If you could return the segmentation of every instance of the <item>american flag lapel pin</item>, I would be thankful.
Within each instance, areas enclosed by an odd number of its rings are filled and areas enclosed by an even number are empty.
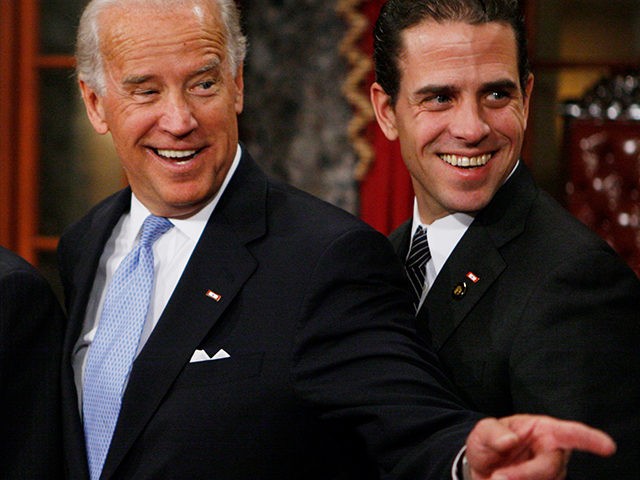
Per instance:
[[[466,277],[474,283],[478,283],[478,282],[480,279],[477,275],[470,271],[466,274]]]
[[[452,293],[453,298],[456,300],[461,300],[465,296],[467,292],[468,286],[466,281],[461,281],[454,286]],[[477,275],[470,271],[464,276],[469,280],[474,283],[478,283],[480,279]]]
[[[207,290],[205,295],[210,298],[218,302],[221,300],[222,296],[219,294],[209,289],[210,290]]]

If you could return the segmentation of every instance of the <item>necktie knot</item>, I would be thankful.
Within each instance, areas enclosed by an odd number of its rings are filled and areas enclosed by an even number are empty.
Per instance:
[[[149,215],[145,220],[142,226],[142,231],[140,237],[140,246],[150,246],[163,234],[173,227],[173,224],[166,218],[153,215]]]

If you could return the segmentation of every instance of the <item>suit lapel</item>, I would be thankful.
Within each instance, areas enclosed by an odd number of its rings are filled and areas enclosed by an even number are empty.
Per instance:
[[[412,219],[410,219],[401,225],[394,231],[388,237],[391,244],[404,265],[405,260],[408,254],[411,233]]]
[[[443,266],[417,315],[418,328],[423,334],[429,332],[434,346],[439,351],[507,266],[500,252],[502,247],[524,232],[528,212],[538,191],[528,170],[522,161],[509,180],[501,187],[487,207],[479,213]]]
[[[245,245],[250,241],[264,234],[266,229],[266,179],[245,153],[238,169],[210,219],[198,243],[172,296],[147,343],[134,363],[111,446],[103,472],[106,478],[112,475],[121,461],[152,417],[176,379],[188,363],[194,351],[215,325],[257,267],[257,262]],[[209,289],[222,296],[218,302],[206,294]]]
[[[498,250],[482,224],[474,221],[448,259],[433,284],[417,317],[419,329],[428,328],[435,348],[439,350],[450,336],[505,268],[505,264]]]

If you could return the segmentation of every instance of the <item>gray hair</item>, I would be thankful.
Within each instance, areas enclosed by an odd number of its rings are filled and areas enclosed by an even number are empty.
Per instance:
[[[225,31],[226,45],[230,66],[234,76],[236,75],[239,67],[243,64],[246,53],[247,41],[241,30],[239,11],[234,0],[91,0],[85,9],[81,17],[76,38],[76,72],[79,79],[85,82],[100,95],[104,95],[106,86],[103,57],[100,47],[100,32],[99,15],[111,6],[128,6],[136,3],[141,4],[161,7],[169,5],[209,4],[218,5]]]

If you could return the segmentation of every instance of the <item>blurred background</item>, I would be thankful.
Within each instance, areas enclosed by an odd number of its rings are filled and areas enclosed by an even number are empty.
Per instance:
[[[372,79],[370,56],[372,19],[376,18],[382,0],[238,0],[250,46],[245,66],[245,109],[240,118],[241,138],[258,162],[273,176],[293,184],[359,216],[385,234],[410,216],[412,192],[396,146],[386,142],[376,128],[368,103],[368,87]],[[612,244],[640,274],[640,90],[638,86],[640,63],[640,2],[636,0],[525,0],[522,5],[527,21],[532,66],[536,78],[524,158],[542,186]],[[108,137],[95,134],[86,119],[73,74],[74,31],[85,0],[0,0],[0,245],[12,249],[40,268],[56,287],[55,250],[61,231],[104,197],[123,186],[125,181]]]

